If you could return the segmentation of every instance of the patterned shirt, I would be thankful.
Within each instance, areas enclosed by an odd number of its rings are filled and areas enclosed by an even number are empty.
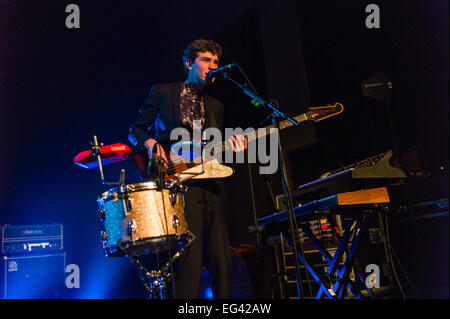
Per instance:
[[[205,119],[205,114],[204,99],[201,93],[192,85],[188,83],[184,83],[182,89],[180,99],[180,116],[181,124],[185,127],[192,133],[193,127],[193,120],[201,120],[201,128],[202,130],[204,125]]]

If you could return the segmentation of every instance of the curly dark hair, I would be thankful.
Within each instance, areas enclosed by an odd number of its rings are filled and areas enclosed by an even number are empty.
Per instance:
[[[220,58],[222,55],[222,50],[221,46],[217,43],[211,40],[203,39],[197,39],[192,41],[185,50],[183,54],[183,65],[184,63],[186,73],[189,73],[185,63],[187,60],[194,61],[197,57],[199,52],[210,52],[214,55],[216,55]]]

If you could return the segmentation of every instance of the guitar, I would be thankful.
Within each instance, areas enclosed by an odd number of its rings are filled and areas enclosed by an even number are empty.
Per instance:
[[[231,145],[226,141],[224,142],[208,143],[205,147],[201,147],[198,144],[192,147],[193,151],[190,156],[180,155],[169,150],[164,151],[168,160],[170,158],[165,179],[170,180],[178,179],[180,183],[186,182],[190,180],[209,179],[225,178],[230,176],[235,172],[232,168],[220,163],[218,157],[222,152],[230,151]],[[343,106],[340,102],[333,105],[308,108],[308,111],[292,118],[299,123],[306,121],[311,121],[318,122],[327,118],[338,115],[343,112]],[[260,129],[251,131],[249,134],[244,134],[248,143],[272,133],[276,125],[270,125]],[[135,155],[132,160],[138,171],[144,179],[148,179],[147,170],[148,158],[140,158]],[[284,120],[279,123],[279,130],[294,126],[290,121]],[[196,144],[195,142],[181,142],[184,143]],[[208,149],[208,155],[204,152]]]

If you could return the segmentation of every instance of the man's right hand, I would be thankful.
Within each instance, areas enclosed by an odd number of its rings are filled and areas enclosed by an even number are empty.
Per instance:
[[[164,150],[162,146],[155,140],[151,138],[150,138],[146,140],[143,145],[145,146],[148,152],[149,160],[151,161],[153,157],[154,156],[158,157],[162,157],[166,162],[167,164],[167,158]],[[154,155],[153,152],[156,152]]]

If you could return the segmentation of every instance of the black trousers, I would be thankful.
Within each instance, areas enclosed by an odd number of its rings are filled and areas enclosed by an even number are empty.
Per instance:
[[[212,280],[212,290],[214,298],[222,299],[227,298],[231,298],[231,287],[229,242],[222,196],[218,192],[202,187],[191,186],[184,195],[185,201],[185,216],[190,230],[196,237],[192,243],[180,257],[175,265],[175,273],[173,281],[174,286],[170,290],[175,293],[175,298],[180,299],[189,299],[200,298],[201,294],[202,268],[204,266],[208,267]]]

